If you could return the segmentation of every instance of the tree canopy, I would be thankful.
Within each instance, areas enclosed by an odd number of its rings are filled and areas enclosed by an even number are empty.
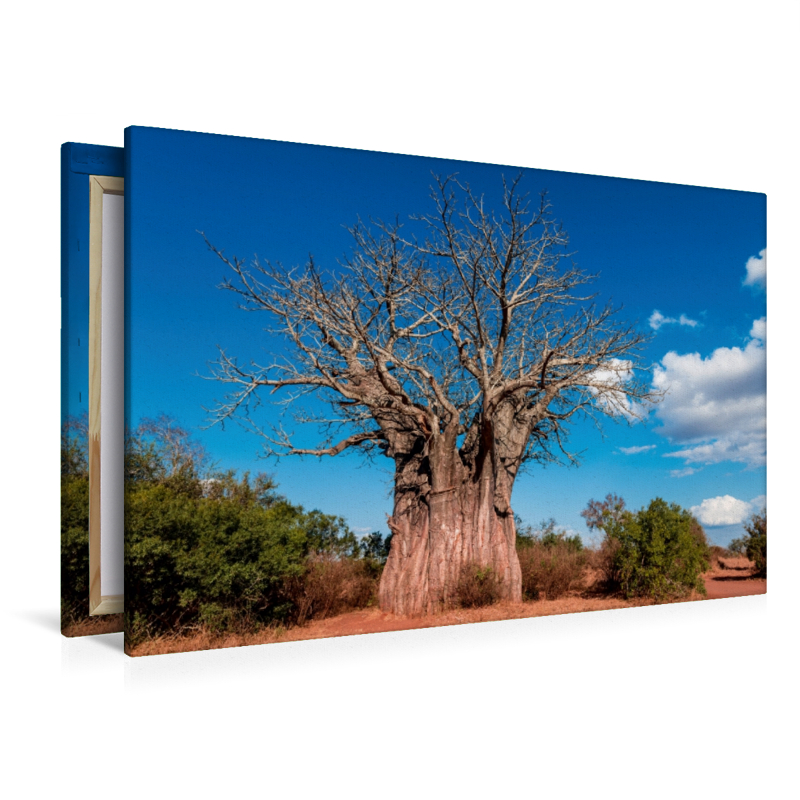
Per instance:
[[[595,279],[572,264],[566,234],[554,218],[546,194],[535,203],[519,191],[519,179],[503,186],[503,214],[496,215],[455,178],[438,179],[432,195],[435,211],[411,219],[412,232],[399,222],[352,226],[353,252],[330,270],[323,270],[312,257],[302,269],[256,260],[249,264],[208,244],[230,269],[221,287],[237,294],[243,309],[266,311],[271,323],[268,332],[290,344],[291,353],[268,364],[242,363],[222,349],[212,376],[232,388],[213,413],[213,422],[237,418],[264,434],[269,454],[335,455],[348,448],[391,452],[389,428],[409,429],[430,437],[453,427],[468,439],[461,448],[467,453],[481,429],[475,423],[505,408],[514,408],[517,467],[528,460],[549,461],[557,455],[575,458],[564,447],[566,424],[580,413],[634,419],[656,395],[637,377],[635,355],[648,337],[629,324],[619,322],[613,306],[598,307],[586,287]],[[264,427],[250,416],[262,393],[282,389],[296,421],[318,423],[329,433],[315,448],[296,447],[283,426]],[[329,402],[335,414],[316,415],[301,409],[301,399],[312,392]]]

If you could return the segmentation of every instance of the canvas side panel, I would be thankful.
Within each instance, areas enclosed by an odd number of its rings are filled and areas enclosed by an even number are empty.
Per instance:
[[[61,147],[61,290],[62,308],[61,353],[61,631],[66,636],[79,636],[122,631],[122,614],[89,617],[89,526],[88,435],[89,379],[89,254],[90,174],[123,177],[123,148],[67,143]]]

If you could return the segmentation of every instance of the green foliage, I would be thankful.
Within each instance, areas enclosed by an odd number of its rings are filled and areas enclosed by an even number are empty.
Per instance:
[[[165,416],[146,421],[126,437],[125,534],[125,610],[128,641],[133,644],[153,636],[200,625],[214,633],[254,630],[265,624],[297,623],[371,602],[388,550],[388,540],[377,533],[360,542],[342,519],[316,510],[308,512],[280,496],[273,476],[220,472],[209,468],[206,454],[175,421]],[[62,433],[62,613],[68,622],[88,616],[89,566],[88,537],[89,490],[85,423],[70,421]]]
[[[89,544],[88,521],[89,499],[88,472],[88,419],[85,413],[81,418],[70,418],[62,425],[61,434],[61,605],[62,627],[89,616],[88,596],[89,592]]]
[[[62,426],[61,435],[61,472],[62,478],[70,477],[75,478],[88,476],[88,415],[84,413],[81,417],[68,419]]]
[[[387,559],[390,551],[392,537],[391,533],[384,537],[380,532],[374,531],[361,539],[360,544],[360,549],[362,557],[366,560],[373,561],[381,565],[385,565]]]
[[[744,555],[746,550],[746,537],[740,537],[742,538],[737,538],[731,541],[728,548],[731,552],[740,555]]]
[[[754,562],[756,569],[756,575],[760,577],[766,577],[767,573],[767,525],[766,508],[753,515],[745,525],[746,536],[741,541],[742,549],[750,560]]]
[[[625,510],[624,501],[614,495],[610,495],[601,503],[592,500],[584,513],[588,526],[603,529],[609,542],[607,549],[613,560],[612,573],[626,597],[647,596],[659,601],[684,597],[693,590],[706,594],[701,575],[709,566],[709,551],[703,529],[690,513],[674,503],[669,504],[660,498],[654,499],[649,506],[636,513]]]
[[[89,496],[88,475],[62,475],[61,484],[61,604],[62,626],[89,617],[89,543],[88,524]]]
[[[557,530],[557,522],[552,518],[541,522],[538,529],[534,529],[531,525],[524,523],[519,516],[515,514],[515,526],[517,533],[517,549],[524,549],[538,543],[547,548],[565,547],[570,552],[581,552],[583,548],[583,543],[580,536],[576,534],[569,536],[565,530]]]
[[[332,559],[351,559],[358,552],[358,543],[341,518],[305,510],[282,499],[266,504],[245,475],[236,487],[220,496],[210,497],[172,485],[139,483],[126,492],[126,610],[143,617],[150,629],[174,629],[198,620],[215,632],[254,627],[276,621],[293,621],[298,617],[297,590],[287,588],[314,571],[309,559],[322,552]]]

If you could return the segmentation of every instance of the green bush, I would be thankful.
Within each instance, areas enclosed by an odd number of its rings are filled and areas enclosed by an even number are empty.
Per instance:
[[[754,562],[757,577],[766,577],[767,571],[767,527],[766,508],[753,515],[745,525],[746,536],[731,542],[730,549],[735,552],[745,554],[750,561]]]
[[[61,606],[62,626],[84,619],[89,616],[89,535],[88,531],[89,497],[88,476],[71,477],[62,475],[61,486]]]
[[[212,633],[253,631],[263,625],[297,623],[370,601],[380,570],[362,561],[362,546],[341,518],[298,507],[277,494],[275,479],[267,475],[237,477],[232,471],[222,473],[209,468],[207,455],[175,421],[165,416],[145,421],[126,439],[126,612],[129,630],[141,638],[200,624]],[[347,580],[338,580],[349,569]],[[321,558],[328,566],[319,568]]]
[[[61,432],[61,607],[62,627],[89,617],[89,499],[87,443],[88,426],[87,415],[80,418],[70,418],[63,424]]]
[[[330,612],[330,607],[317,604],[300,610],[298,583],[315,576],[310,561],[321,553],[332,559],[353,560],[359,544],[342,519],[302,508],[279,499],[266,507],[256,500],[241,500],[253,493],[246,475],[235,493],[215,498],[203,497],[169,485],[144,483],[131,488],[126,495],[126,611],[140,615],[151,629],[175,629],[196,620],[216,631],[250,628],[272,622],[286,622]]]
[[[616,543],[613,564],[617,580],[626,597],[647,596],[659,601],[684,597],[693,590],[706,594],[701,575],[709,566],[708,547],[701,527],[690,513],[676,504],[669,504],[657,497],[645,508],[634,514],[619,508],[615,514],[607,512],[601,516],[601,526],[609,539]]]
[[[297,623],[372,603],[389,544],[379,533],[359,542],[342,518],[315,511],[308,512],[277,494],[277,485],[271,476],[219,472],[209,468],[206,454],[175,421],[165,416],[145,421],[126,437],[125,530],[125,611],[128,642],[134,644],[150,637],[201,626],[213,633],[253,631],[264,625]],[[62,615],[66,623],[88,616],[89,568],[88,527],[89,499],[85,420],[69,420],[62,432]]]

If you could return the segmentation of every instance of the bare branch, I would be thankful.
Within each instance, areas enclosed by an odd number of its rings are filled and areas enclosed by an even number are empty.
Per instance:
[[[302,269],[255,260],[249,265],[206,242],[228,271],[220,288],[233,292],[243,310],[265,312],[268,333],[286,349],[267,366],[241,365],[222,349],[208,376],[231,389],[210,414],[210,425],[235,419],[260,432],[272,453],[335,455],[350,447],[378,447],[395,459],[412,448],[427,448],[440,437],[465,436],[459,452],[473,461],[483,439],[476,433],[490,424],[498,456],[512,475],[527,461],[574,460],[564,447],[568,423],[581,416],[633,421],[660,398],[641,377],[637,358],[648,336],[617,321],[618,308],[595,308],[585,288],[594,278],[573,265],[567,236],[554,218],[545,193],[533,204],[520,190],[521,176],[504,183],[500,215],[489,210],[490,204],[452,176],[434,179],[432,212],[411,218],[408,224],[358,221],[349,231],[353,239],[352,254],[325,272],[311,258]],[[350,428],[338,443],[329,440],[314,448],[296,447],[282,429],[267,434],[250,416],[265,392],[294,410],[296,420],[325,429]],[[300,399],[317,397],[336,409],[334,416],[298,411]]]

